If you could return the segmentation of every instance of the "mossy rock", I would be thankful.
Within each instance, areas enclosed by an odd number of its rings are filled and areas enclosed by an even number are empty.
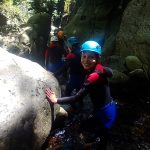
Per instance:
[[[45,24],[47,21],[48,23],[49,15],[45,13],[39,13],[37,14],[36,14],[29,18],[29,19],[27,23],[30,24]]]
[[[39,13],[37,14],[36,14],[29,18],[28,23],[27,21],[28,25],[30,25],[34,28],[35,26],[35,30],[39,33],[37,34],[45,37],[46,34],[46,37],[49,32],[50,22],[50,16],[48,14],[44,13]]]
[[[141,69],[142,67],[142,63],[139,59],[138,57],[134,56],[127,56],[125,59],[125,63],[128,70],[131,71],[135,70],[136,69]]]
[[[111,80],[109,80],[111,84],[119,84],[126,83],[129,79],[129,77],[125,74],[121,72],[120,72],[117,70],[113,70],[113,77],[109,79]]]

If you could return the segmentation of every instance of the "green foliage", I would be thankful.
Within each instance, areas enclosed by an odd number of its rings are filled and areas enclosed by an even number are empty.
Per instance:
[[[13,2],[13,0],[0,0],[0,3],[3,4],[12,4]]]
[[[33,9],[35,13],[42,13],[40,12],[45,13],[52,14],[52,13],[54,9],[55,4],[55,0],[32,0],[34,1],[30,2],[31,6],[31,9]]]
[[[23,1],[27,3],[27,0],[13,0],[13,5],[21,5]]]
[[[2,7],[4,7],[4,9],[0,12],[4,11],[10,14],[11,18],[16,18],[16,15],[17,16],[21,16],[20,19],[20,20],[25,21],[27,21],[30,16],[37,13],[45,13],[49,14],[51,20],[55,26],[59,26],[61,23],[62,18],[65,12],[66,13],[66,11],[65,10],[67,6],[68,11],[69,9],[68,13],[73,12],[73,15],[75,11],[70,9],[71,3],[73,7],[73,8],[80,3],[80,5],[82,0],[0,0],[1,6]],[[20,17],[17,17],[18,19]]]
[[[60,24],[62,17],[64,13],[64,7],[65,3],[64,0],[58,0],[55,6],[55,7],[52,18],[53,24],[58,27]]]
[[[65,3],[64,0],[58,0],[57,5],[56,3],[56,7],[58,14],[62,14],[64,11],[64,7]]]
[[[59,26],[61,21],[61,19],[64,13],[64,9],[65,3],[66,0],[32,0],[34,1],[30,2],[31,6],[31,9],[34,10],[35,13],[47,13],[51,16],[53,24],[56,26]]]
[[[12,26],[14,24],[18,25],[16,24],[20,25],[18,24],[23,23],[27,21],[28,17],[26,13],[25,14],[25,10],[23,13],[23,9],[22,11],[18,6],[14,5],[10,5],[9,3],[5,3],[1,5],[0,6],[0,12],[4,14],[6,16],[7,16],[8,19],[12,21],[11,22]]]
[[[9,4],[18,5],[22,3],[23,1],[27,3],[28,3],[28,0],[0,0],[1,3],[4,4]]]

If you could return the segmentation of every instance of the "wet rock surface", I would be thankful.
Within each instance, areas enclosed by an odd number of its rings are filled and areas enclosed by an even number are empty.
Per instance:
[[[57,95],[60,95],[60,91],[58,83],[55,77],[44,69],[38,64],[23,58],[17,56],[8,52],[4,49],[0,48],[0,64],[1,62],[0,71],[0,150],[40,150],[42,144],[45,140],[49,133],[51,129],[52,121],[53,117],[55,117],[55,107],[50,106],[45,97],[45,88],[50,87],[55,91]]]
[[[126,103],[120,104],[118,102],[118,117],[117,121],[115,125],[110,132],[111,139],[108,144],[107,147],[108,150],[149,150],[150,148],[150,114],[149,107],[150,105],[148,101],[144,104],[124,104]],[[96,137],[96,133],[94,133],[94,129],[81,129],[80,127],[84,120],[88,118],[90,114],[84,111],[81,111],[77,112],[69,112],[69,117],[67,118],[63,117],[58,119],[54,125],[54,127],[51,132],[49,138],[48,136],[46,150],[86,150],[84,149],[93,150],[97,150],[96,145],[100,141],[100,137]]]

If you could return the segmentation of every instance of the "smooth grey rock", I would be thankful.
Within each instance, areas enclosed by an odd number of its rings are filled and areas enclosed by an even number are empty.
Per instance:
[[[60,90],[59,85],[56,79],[52,74],[48,72],[39,65],[26,59],[17,56],[13,54],[8,53],[7,51],[0,48],[0,94],[0,150],[38,150],[41,146],[50,132],[52,123],[52,119],[55,115],[55,107],[53,111],[45,97],[45,93],[44,91],[46,87],[50,87],[55,91],[57,96],[60,96]]]

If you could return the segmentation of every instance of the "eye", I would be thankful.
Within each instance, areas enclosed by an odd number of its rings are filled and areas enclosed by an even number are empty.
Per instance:
[[[87,58],[85,57],[87,56],[83,54],[81,57],[83,59]]]
[[[88,59],[91,59],[89,60],[94,59],[96,58],[93,56],[89,56]]]

